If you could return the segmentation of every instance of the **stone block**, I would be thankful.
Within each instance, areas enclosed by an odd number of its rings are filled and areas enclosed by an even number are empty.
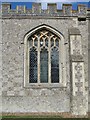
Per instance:
[[[7,13],[6,14],[9,13],[9,12],[11,8],[11,4],[9,3],[2,3],[2,5],[1,10],[2,8],[2,13],[5,13],[3,14]]]
[[[41,4],[39,3],[33,3],[32,6],[32,13],[35,14],[40,14],[41,12]]]
[[[72,14],[72,4],[63,4],[63,14],[66,15],[71,16]]]
[[[20,5],[16,7],[16,11],[18,14],[22,14],[26,13],[26,6],[22,6]]]
[[[79,15],[81,15],[82,16],[86,14],[87,10],[87,6],[82,4],[80,4],[78,5],[78,9]]]
[[[57,4],[53,3],[51,4],[50,2],[48,5],[48,13],[52,15],[53,14],[57,13]]]

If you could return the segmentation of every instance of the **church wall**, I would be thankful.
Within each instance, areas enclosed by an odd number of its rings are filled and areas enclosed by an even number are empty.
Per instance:
[[[70,59],[70,46],[69,33],[69,29],[72,28],[77,27],[79,30],[81,35],[82,53],[84,62],[85,82],[85,95],[82,100],[82,101],[86,101],[85,103],[86,111],[88,112],[88,84],[88,49],[88,21],[78,21],[78,17],[74,16],[73,17],[69,16],[65,17],[59,17],[61,16],[54,18],[55,17],[46,16],[45,19],[43,15],[38,17],[34,16],[30,16],[26,18],[21,16],[16,16],[9,18],[6,15],[6,18],[2,17],[2,37],[3,35],[2,42],[2,74],[3,78],[2,83],[2,98],[3,96],[2,103],[3,104],[2,111],[4,112],[8,112],[13,113],[18,112],[20,113],[31,112],[46,112],[44,113],[51,112],[57,112],[55,113],[62,112],[70,112],[72,107],[71,100],[72,91],[71,86],[72,81],[71,77],[70,64],[71,66]],[[55,87],[49,88],[25,88],[24,85],[24,37],[26,33],[38,26],[44,24],[51,26],[63,34],[66,51],[66,77],[67,75],[66,82],[66,87],[62,87],[56,88]],[[77,100],[77,95],[75,98],[75,103]],[[65,14],[67,10],[66,10],[63,7]],[[71,12],[69,13],[71,16]],[[63,51],[61,51],[62,53],[63,55]],[[71,6],[70,9],[71,10]]]
[[[3,25],[2,23],[3,33],[3,58],[2,56],[3,62],[3,112],[18,112],[16,111],[23,112],[27,111],[30,112],[42,112],[40,111],[47,112],[69,112],[70,110],[70,86],[69,59],[69,48],[68,29],[69,27],[73,27],[75,24],[71,18],[67,18],[69,19],[46,19],[47,20],[41,19],[16,19],[3,19]],[[46,24],[51,26],[56,29],[63,34],[65,38],[66,46],[67,60],[66,58],[67,66],[67,87],[65,88],[46,88],[40,89],[24,88],[23,85],[24,87],[23,81],[24,83],[24,43],[23,45],[24,39],[24,35],[29,31],[35,27],[36,27],[42,24]],[[63,55],[63,50],[62,53]]]

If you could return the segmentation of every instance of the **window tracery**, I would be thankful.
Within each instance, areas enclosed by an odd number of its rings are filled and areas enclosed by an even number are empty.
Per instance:
[[[60,71],[59,66],[59,46],[60,38],[51,32],[46,30],[47,29],[42,29],[44,30],[39,31],[32,35],[29,39],[29,48],[30,50],[29,57],[30,55],[29,60],[29,82],[32,83],[39,83],[37,82],[44,83],[59,83],[59,72],[60,74],[59,69]]]

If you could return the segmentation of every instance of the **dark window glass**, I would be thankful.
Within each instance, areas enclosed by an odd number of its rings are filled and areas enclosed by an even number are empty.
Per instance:
[[[86,21],[86,20],[85,16],[84,18],[82,17],[77,19],[79,20],[77,21]]]
[[[52,37],[51,42],[51,47],[54,46],[54,39]]]
[[[56,46],[59,47],[59,40],[57,39],[54,41],[56,42]]]
[[[29,76],[29,82],[32,83],[37,83],[37,52],[35,48],[34,47],[30,49],[30,66],[29,69],[30,67],[29,73],[30,71]]]
[[[51,82],[54,83],[58,83],[59,81],[59,53],[57,48],[55,47],[54,47],[51,52]]]
[[[43,48],[40,53],[40,82],[43,83],[47,83],[48,81],[48,51],[44,48]]]
[[[38,40],[37,37],[34,41],[34,44],[37,48],[38,44]]]
[[[40,40],[40,47],[42,47],[44,42],[43,41],[42,37]]]
[[[46,37],[45,42],[45,44],[48,48],[48,39]]]

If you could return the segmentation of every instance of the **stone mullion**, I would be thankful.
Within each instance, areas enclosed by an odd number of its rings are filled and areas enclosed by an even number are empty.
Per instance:
[[[40,38],[38,38],[38,51],[37,49],[38,53],[38,57],[37,55],[38,59],[38,83],[40,83]]]
[[[51,83],[51,48],[50,37],[48,40],[49,44],[48,45],[48,57],[49,55],[48,60],[48,72],[49,70],[48,75],[49,73],[48,78],[48,83]]]

